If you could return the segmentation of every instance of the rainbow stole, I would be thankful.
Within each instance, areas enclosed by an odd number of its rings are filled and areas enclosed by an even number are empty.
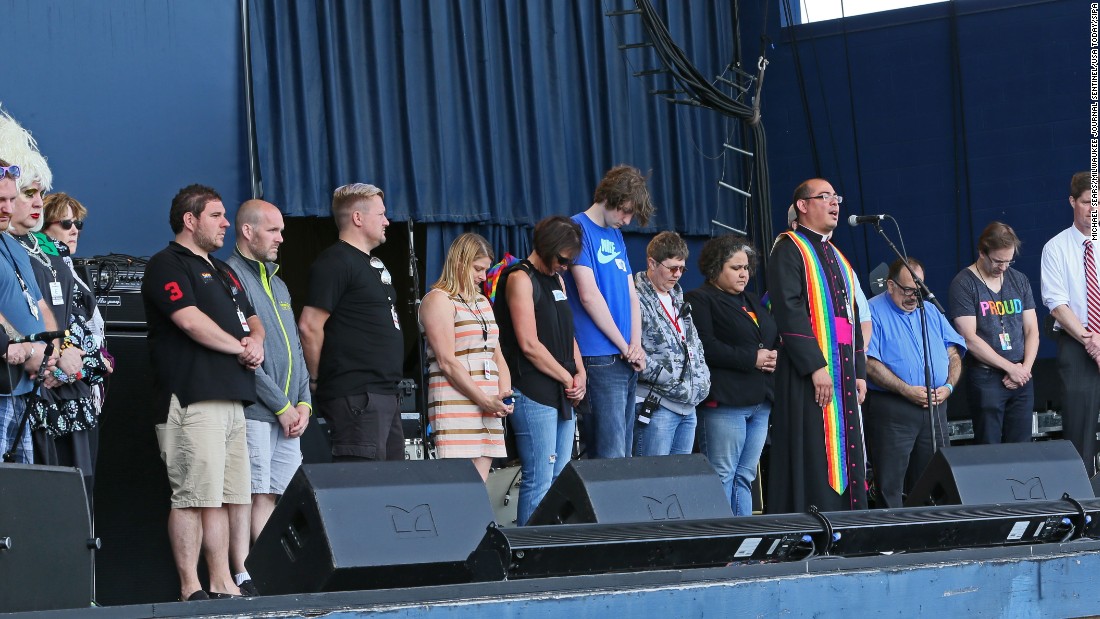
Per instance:
[[[811,326],[826,362],[833,384],[833,396],[823,411],[824,437],[830,487],[840,495],[848,485],[848,463],[844,447],[847,437],[844,423],[842,374],[839,370],[842,362],[839,346],[832,291],[829,286],[825,268],[811,244],[803,236],[791,231],[784,233],[791,239],[801,254],[805,268],[809,314]],[[830,242],[827,246],[833,251],[842,272],[848,291],[853,291],[854,271],[846,259]],[[855,317],[849,294],[848,315]],[[852,334],[848,339],[852,342]]]

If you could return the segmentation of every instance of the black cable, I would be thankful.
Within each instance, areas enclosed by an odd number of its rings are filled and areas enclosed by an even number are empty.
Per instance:
[[[969,258],[965,264],[969,264],[975,259],[974,252],[975,243],[971,242],[973,235],[973,210],[968,165],[968,145],[966,135],[965,101],[959,44],[957,7],[955,0],[949,1],[950,15],[949,23],[951,36],[952,78],[953,95],[952,100],[953,113],[952,117],[953,127],[957,117],[959,124],[953,133],[954,141],[955,178],[956,190],[956,249],[959,253],[956,259],[956,270],[961,270],[965,265],[959,261],[960,241],[959,236],[963,228],[958,219],[963,210],[959,208],[959,183],[960,165],[959,152],[960,145],[962,152],[961,165],[966,208],[966,245],[969,249]]]
[[[849,49],[848,33],[844,0],[840,0],[841,14],[842,37],[846,70],[846,78],[849,95],[849,107],[854,153],[854,160],[857,178],[857,188],[861,203],[859,207],[860,214],[866,214],[864,204],[868,201],[864,194],[862,182],[862,172],[858,132],[858,124],[856,120],[855,105]],[[855,269],[857,273],[864,272],[864,268],[869,266],[870,258],[869,238],[865,228],[862,232],[864,248],[864,255],[867,261],[866,265],[860,266],[860,258],[855,255]]]

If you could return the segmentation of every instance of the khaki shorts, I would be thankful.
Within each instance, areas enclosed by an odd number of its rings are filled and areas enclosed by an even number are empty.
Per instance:
[[[224,400],[196,402],[186,407],[181,407],[176,395],[171,396],[167,423],[155,426],[162,459],[166,465],[172,493],[171,508],[219,507],[225,504],[247,504],[251,503],[249,463],[243,407],[240,402]]]

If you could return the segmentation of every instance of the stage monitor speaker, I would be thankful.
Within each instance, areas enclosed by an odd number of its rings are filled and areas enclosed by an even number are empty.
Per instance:
[[[96,543],[93,539],[87,496],[81,471],[74,468],[0,463],[0,593],[0,613],[90,607],[93,597],[93,551]]]
[[[527,525],[542,525],[588,523],[617,523],[724,518],[733,516],[731,505],[727,499],[720,479],[708,460],[701,454],[586,460],[573,460],[562,471],[530,518]]]
[[[466,562],[494,519],[485,485],[472,462],[466,458],[441,460],[315,464],[300,467],[252,548],[245,565],[261,593],[267,595],[388,588],[470,582]]]
[[[1080,455],[1069,441],[1060,440],[1026,443],[1015,443],[945,447],[934,456],[905,501],[907,507],[939,505],[969,505],[1052,500],[1058,499],[1065,493],[1076,499],[1093,498],[1094,494]]]

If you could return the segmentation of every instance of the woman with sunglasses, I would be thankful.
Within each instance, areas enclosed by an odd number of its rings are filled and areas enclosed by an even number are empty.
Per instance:
[[[695,409],[711,388],[710,373],[705,363],[702,343],[679,284],[688,256],[688,246],[676,232],[666,231],[655,236],[647,246],[647,271],[635,273],[635,285],[640,303],[643,347],[647,360],[646,367],[640,372],[638,381],[633,453],[637,456],[655,456],[675,454],[690,454],[695,441],[697,418]]]
[[[700,450],[714,466],[722,480],[735,517],[752,515],[751,485],[756,477],[758,464],[767,436],[774,392],[773,375],[775,371],[779,338],[776,323],[758,296],[745,288],[756,265],[756,251],[745,236],[727,235],[709,240],[700,251],[699,267],[707,283],[685,295],[692,308],[692,318],[698,330],[712,379],[710,392],[697,409],[698,419],[697,438]]]
[[[105,323],[96,303],[94,291],[74,265],[72,259],[77,250],[78,240],[88,214],[87,208],[79,201],[67,194],[59,192],[47,195],[43,202],[42,218],[44,222],[43,231],[55,244],[63,260],[72,272],[80,289],[80,300],[84,313],[88,318],[87,324],[92,341],[88,348],[94,348],[102,357],[106,374],[113,372],[113,357],[107,352],[105,336]],[[100,381],[96,381],[91,387],[97,416],[102,412],[106,386]]]
[[[1011,268],[1021,243],[1013,229],[1005,223],[993,221],[983,230],[978,241],[978,259],[954,278],[949,289],[950,302],[948,309],[955,328],[965,339],[968,353],[964,359],[968,398],[974,425],[975,440],[978,444],[1031,442],[1034,398],[1032,371],[1039,347],[1039,332],[1032,289],[1026,275]]]
[[[441,458],[471,458],[484,482],[487,478],[493,458],[506,456],[502,418],[512,412],[510,374],[499,347],[499,332],[492,307],[478,290],[494,257],[488,243],[481,235],[467,233],[458,237],[450,247],[439,279],[423,299],[419,318],[425,332],[429,367],[428,390],[428,415],[432,428],[437,456]]]
[[[554,216],[538,222],[534,230],[533,251],[527,258],[507,269],[499,278],[496,309],[503,354],[513,381],[515,408],[511,417],[521,468],[517,525],[524,526],[554,480],[571,458],[575,429],[574,409],[585,396],[586,376],[574,335],[573,319],[561,273],[567,269],[581,249],[581,227],[564,216]]]

